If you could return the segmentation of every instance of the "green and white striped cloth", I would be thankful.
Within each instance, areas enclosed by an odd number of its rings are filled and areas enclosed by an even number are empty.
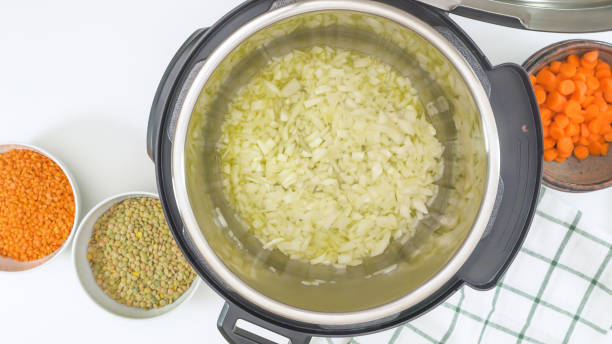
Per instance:
[[[612,225],[598,224],[582,217],[581,212],[547,195],[543,187],[534,220],[527,238],[517,257],[495,289],[487,291],[477,291],[465,286],[439,306],[417,319],[397,328],[366,336],[339,339],[317,338],[311,342],[318,344],[403,344],[458,343],[462,344],[479,343],[487,344],[528,343],[546,344],[567,343],[587,344],[612,343]]]

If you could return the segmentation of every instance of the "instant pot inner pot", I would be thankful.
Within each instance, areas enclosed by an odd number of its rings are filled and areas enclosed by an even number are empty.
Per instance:
[[[404,296],[423,284],[441,269],[453,256],[468,234],[477,215],[484,192],[487,166],[486,148],[479,114],[471,93],[452,63],[434,46],[410,29],[385,18],[367,14],[340,10],[307,13],[276,22],[244,39],[217,67],[204,86],[190,120],[186,144],[186,181],[190,202],[200,228],[211,247],[228,268],[248,285],[266,296],[288,305],[307,310],[325,312],[344,312],[364,310],[385,304]],[[429,120],[436,128],[438,140],[444,144],[444,171],[438,183],[439,193],[428,205],[429,215],[420,222],[413,237],[393,241],[383,254],[366,260],[358,266],[340,267],[291,259],[276,249],[263,249],[262,243],[249,232],[231,209],[223,190],[216,144],[221,133],[220,129],[228,104],[239,90],[273,57],[316,45],[324,45],[351,50],[383,60],[411,80]]]

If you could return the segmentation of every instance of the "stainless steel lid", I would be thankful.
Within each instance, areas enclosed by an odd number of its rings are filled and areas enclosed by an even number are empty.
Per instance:
[[[422,2],[442,9],[449,12],[479,20],[506,26],[542,31],[567,32],[588,32],[612,30],[612,0],[419,0]]]

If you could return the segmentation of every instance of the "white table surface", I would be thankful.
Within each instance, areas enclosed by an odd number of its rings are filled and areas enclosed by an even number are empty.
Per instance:
[[[108,0],[104,1],[3,1],[0,6],[0,142],[15,141],[35,144],[53,153],[66,163],[76,177],[82,196],[83,214],[101,200],[112,195],[131,190],[156,191],[153,165],[146,154],[145,139],[149,107],[162,74],[178,47],[195,29],[209,25],[238,4],[241,0],[139,1]],[[216,320],[223,302],[207,285],[202,284],[192,299],[167,315],[147,320],[128,320],[106,313],[90,300],[78,283],[68,250],[49,265],[29,273],[0,274],[0,343],[79,342],[98,343],[224,343],[216,328]],[[494,64],[509,62],[521,63],[532,53],[545,45],[568,38],[589,38],[612,42],[612,32],[574,35],[531,32],[506,28],[454,16]],[[585,194],[574,195],[552,192],[604,223],[611,222],[612,189]]]

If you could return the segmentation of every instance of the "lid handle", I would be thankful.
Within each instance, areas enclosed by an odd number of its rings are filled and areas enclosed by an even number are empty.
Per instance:
[[[222,310],[217,323],[217,327],[226,340],[231,344],[306,344],[310,342],[311,336],[304,333],[295,331],[269,323],[264,320],[249,313],[241,308],[230,303],[226,302]],[[268,337],[276,340],[271,340],[260,335],[252,332],[253,327],[260,330],[256,332],[266,332]]]
[[[486,73],[492,86],[490,99],[499,133],[501,163],[500,174],[502,191],[496,202],[497,214],[492,215],[490,226],[459,274],[460,278],[475,289],[488,289],[494,287],[516,255],[527,233],[533,217],[539,192],[542,167],[543,137],[538,107],[528,76],[522,68],[515,64],[505,64],[496,67]]]

